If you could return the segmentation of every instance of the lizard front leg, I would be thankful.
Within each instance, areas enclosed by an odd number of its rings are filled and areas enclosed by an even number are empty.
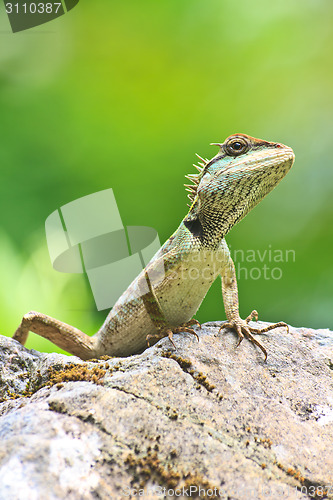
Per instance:
[[[29,330],[49,340],[62,349],[85,360],[93,358],[97,355],[95,348],[95,339],[87,335],[76,328],[69,325],[44,314],[32,311],[26,314],[23,318],[20,325],[12,338],[24,345],[28,336]]]
[[[253,337],[252,333],[259,334],[267,332],[278,327],[285,326],[288,330],[288,325],[283,322],[276,323],[261,329],[255,328],[250,326],[249,323],[252,319],[258,320],[258,314],[256,310],[252,311],[250,315],[244,320],[239,317],[239,307],[237,283],[234,265],[230,256],[226,266],[221,274],[222,286],[222,292],[225,310],[227,318],[227,322],[220,327],[220,331],[224,328],[229,328],[235,330],[238,336],[238,341],[237,348],[240,344],[245,336],[247,338],[261,349],[265,356],[265,362],[267,358],[267,350]]]

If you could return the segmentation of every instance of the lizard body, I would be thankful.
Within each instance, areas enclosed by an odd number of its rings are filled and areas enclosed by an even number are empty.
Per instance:
[[[198,168],[199,173],[186,176],[194,183],[187,186],[192,204],[189,211],[174,234],[169,238],[144,269],[117,301],[99,330],[94,336],[90,337],[73,327],[40,313],[31,312],[25,315],[13,338],[24,344],[30,331],[40,334],[65,350],[84,359],[99,357],[103,355],[125,356],[137,353],[145,349],[149,338],[168,336],[172,342],[172,334],[181,331],[197,334],[191,327],[196,321],[191,319],[196,312],[210,287],[217,277],[221,276],[223,297],[227,320],[223,326],[235,329],[240,342],[245,336],[260,348],[267,358],[266,350],[251,334],[270,330],[278,326],[288,326],[281,322],[259,331],[249,326],[249,321],[258,316],[255,310],[244,321],[240,318],[238,310],[238,293],[234,266],[224,237],[230,229],[267,195],[287,173],[293,164],[294,156],[292,149],[281,144],[259,140],[243,134],[234,134],[219,145],[219,153],[209,161],[204,159]]]

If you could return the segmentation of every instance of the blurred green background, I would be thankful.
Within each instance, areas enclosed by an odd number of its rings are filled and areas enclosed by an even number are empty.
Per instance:
[[[296,163],[286,179],[226,237],[232,249],[251,249],[262,252],[266,249],[295,250],[295,261],[276,264],[282,269],[282,279],[239,279],[240,309],[243,317],[256,307],[262,320],[287,322],[293,325],[320,328],[332,327],[332,282],[333,164],[332,160],[333,72],[333,4],[331,0],[282,0],[278,2],[234,0],[132,0],[121,2],[110,0],[95,0],[91,2],[82,1],[73,10],[58,19],[34,29],[12,35],[3,4],[0,9],[0,155],[1,161],[0,296],[1,334],[12,336],[23,314],[31,310],[40,311],[72,324],[88,333],[97,331],[107,312],[97,313],[92,295],[84,276],[61,274],[52,269],[45,240],[44,223],[49,214],[65,203],[94,192],[113,187],[124,225],[147,225],[156,229],[162,242],[169,237],[186,213],[185,174],[194,172],[195,152],[210,158],[218,152],[209,142],[221,142],[230,134],[240,132],[290,145],[296,152]],[[217,280],[196,316],[201,321],[225,319],[219,284]],[[46,351],[58,350],[53,345],[31,333],[27,346]],[[246,267],[277,267],[267,259],[262,263],[241,263]]]

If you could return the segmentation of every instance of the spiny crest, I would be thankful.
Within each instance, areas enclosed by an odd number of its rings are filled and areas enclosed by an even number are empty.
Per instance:
[[[193,184],[184,184],[184,185],[186,189],[185,190],[189,193],[188,196],[191,202],[191,204],[193,203],[197,192],[197,188],[200,181],[202,172],[205,166],[208,164],[209,160],[203,158],[196,153],[196,156],[202,161],[198,162],[198,165],[194,164],[192,165],[200,172],[196,174],[189,174],[184,176]],[[188,204],[189,208],[192,205]]]

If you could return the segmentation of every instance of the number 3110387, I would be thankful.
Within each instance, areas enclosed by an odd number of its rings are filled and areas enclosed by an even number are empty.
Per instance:
[[[30,14],[41,13],[39,14],[45,13],[49,14],[53,13],[57,14],[59,9],[63,5],[60,3],[25,3],[21,4],[17,3],[7,3],[5,4],[7,14],[13,14],[11,13],[17,14],[21,13],[25,14],[30,13]]]

